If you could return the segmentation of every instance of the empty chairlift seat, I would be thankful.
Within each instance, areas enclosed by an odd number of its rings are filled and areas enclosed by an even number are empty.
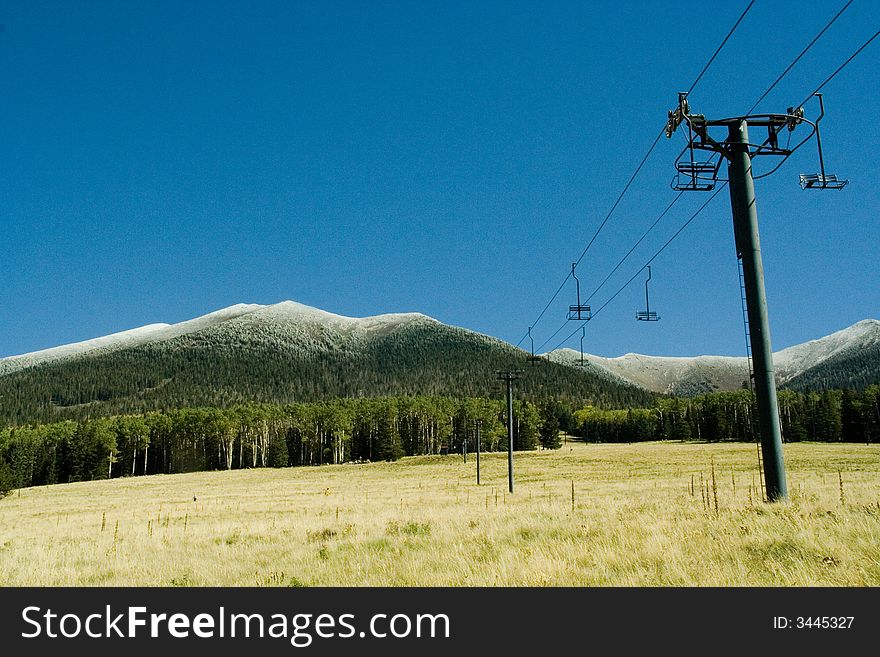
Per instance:
[[[649,286],[652,276],[652,272],[651,265],[646,265],[648,276],[645,282],[645,293],[646,309],[643,311],[637,311],[636,318],[639,321],[644,321],[655,322],[660,319],[656,312],[650,310]]]
[[[579,280],[575,273],[577,264],[576,262],[572,264],[571,276],[575,280],[576,284],[577,303],[569,306],[568,318],[566,319],[573,321],[587,321],[591,319],[591,306],[581,303]]]
[[[591,320],[591,307],[588,305],[571,305],[569,308],[568,319],[577,321],[580,320]]]
[[[718,164],[711,161],[698,162],[690,161],[681,161],[676,163],[676,175],[672,187],[677,191],[710,191],[714,189],[717,179]]]
[[[804,189],[842,189],[848,184],[848,180],[839,180],[835,174],[800,174],[800,186]]]

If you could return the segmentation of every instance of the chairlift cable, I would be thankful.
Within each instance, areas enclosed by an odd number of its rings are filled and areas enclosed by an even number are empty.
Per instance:
[[[603,280],[591,293],[587,298],[585,302],[589,302],[608,281],[613,275],[623,264],[627,259],[652,231],[663,218],[668,213],[685,192],[680,191],[669,204],[660,214],[623,257],[618,262],[608,275]]]
[[[712,56],[708,61],[687,92],[689,95],[693,90],[697,84],[726,44],[746,15],[754,4],[756,0],[751,0],[751,1],[742,13]]]
[[[818,93],[857,56],[872,42],[880,35],[880,30],[878,30],[863,44],[842,64],[812,92],[797,106],[802,106],[816,94]]]
[[[760,103],[776,86],[789,72],[797,63],[812,47],[819,39],[845,11],[851,5],[854,0],[849,0],[800,53],[755,102],[746,114],[751,114]]]
[[[607,300],[593,313],[593,317],[606,307],[627,287],[635,280],[644,268],[649,264],[690,224],[728,183],[723,181],[709,199],[679,229],[646,263]],[[782,73],[755,102],[749,112],[750,114],[757,106],[790,71],[795,65],[851,4],[853,0],[849,0],[789,65]],[[803,105],[814,95],[819,92],[871,43],[880,35],[879,29],[850,56],[809,95],[799,106]],[[661,214],[624,257],[587,299],[588,302],[610,278],[653,228],[663,215]],[[552,350],[558,349],[575,335],[579,329],[576,329]],[[558,330],[540,347],[542,348],[566,326],[562,324]],[[680,192],[663,214],[665,214],[684,192]],[[749,4],[743,15],[748,11],[753,3]],[[692,85],[689,94],[696,85]],[[802,144],[798,144],[794,151]],[[704,70],[697,79],[702,76]]]
[[[647,265],[651,264],[703,211],[718,195],[727,185],[727,181],[723,181],[714,192],[696,211],[640,268],[610,297],[593,313],[593,318],[613,301],[618,296],[640,275]],[[578,327],[555,347],[551,351],[558,349],[576,334],[581,329]],[[563,324],[554,336],[560,332],[565,325]]]
[[[580,264],[587,253],[631,186],[637,176],[665,133],[665,125],[652,143],[612,206],[575,263]],[[756,1],[751,0],[702,69],[689,88],[688,93],[692,92],[722,50]],[[535,327],[558,296],[571,276],[571,272],[568,272],[556,291],[549,300],[531,325]],[[527,336],[525,334],[516,345],[517,349],[524,342]],[[560,328],[554,335],[559,332]]]

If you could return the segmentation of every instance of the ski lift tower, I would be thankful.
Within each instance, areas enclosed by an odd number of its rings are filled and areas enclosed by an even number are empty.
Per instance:
[[[814,121],[806,120],[802,107],[790,108],[783,114],[755,114],[712,120],[690,111],[686,93],[680,93],[678,107],[669,112],[666,134],[669,138],[683,122],[687,128],[687,146],[676,162],[677,177],[673,182],[673,188],[683,191],[706,191],[713,188],[718,178],[721,160],[727,160],[727,171],[737,253],[742,262],[750,342],[752,350],[757,411],[767,497],[770,502],[785,499],[788,495],[782,449],[782,440],[772,356],[772,350],[755,200],[754,180],[771,175],[798,148],[818,132],[818,123],[825,111]],[[791,133],[801,124],[812,126],[812,131],[793,147],[780,145],[779,135],[785,128]],[[753,175],[753,163],[761,156],[772,156],[780,159],[768,172]],[[836,182],[824,173],[824,163],[815,186],[828,189]],[[763,140],[752,140],[750,130],[767,132]],[[700,160],[695,156],[699,150],[714,153],[708,160]],[[717,165],[711,163],[715,155],[721,156]]]

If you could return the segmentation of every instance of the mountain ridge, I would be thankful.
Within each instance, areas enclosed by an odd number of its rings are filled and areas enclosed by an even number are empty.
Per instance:
[[[800,389],[859,386],[880,382],[880,320],[866,319],[826,336],[774,352],[774,367],[778,385]],[[604,369],[623,381],[631,382],[653,392],[686,396],[721,390],[735,390],[748,383],[748,362],[746,357],[704,355],[689,357],[654,356],[632,353],[610,358],[584,353],[584,360]],[[580,364],[580,352],[570,349],[558,349],[546,355],[552,360],[572,366]],[[857,377],[847,376],[847,372],[856,373]]]
[[[76,343],[0,359],[0,423],[40,421],[165,409],[181,405],[226,406],[237,403],[311,401],[336,397],[417,395],[498,396],[495,370],[521,368],[528,372],[517,384],[517,393],[532,398],[557,397],[575,402],[610,406],[649,405],[657,393],[690,396],[716,391],[739,389],[748,384],[746,358],[730,356],[665,357],[630,353],[612,358],[583,354],[587,367],[579,367],[580,353],[567,348],[549,353],[542,367],[530,368],[529,354],[500,339],[441,322],[421,313],[390,313],[360,318],[343,316],[291,301],[273,304],[238,304],[175,324],[156,323]],[[868,319],[825,337],[781,350],[775,356],[778,384],[800,390],[866,386],[880,382],[880,321]]]
[[[96,339],[0,360],[0,423],[17,423],[163,410],[184,406],[225,406],[251,402],[282,403],[312,401],[340,397],[415,396],[497,397],[502,393],[495,370],[528,367],[530,373],[517,383],[517,394],[531,398],[555,397],[615,407],[650,404],[654,397],[647,391],[607,375],[603,370],[580,371],[552,362],[530,369],[527,353],[497,338],[442,323],[421,313],[395,313],[353,319],[289,301],[267,306],[240,304],[173,325],[154,324]]]
[[[351,329],[360,327],[366,330],[387,328],[395,323],[423,320],[440,323],[434,319],[420,313],[390,313],[358,318],[343,316],[293,301],[287,300],[273,304],[237,304],[177,323],[154,323],[94,338],[17,355],[0,358],[0,376],[28,367],[64,358],[85,355],[98,350],[111,350],[136,346],[150,342],[171,339],[210,328],[249,315],[254,315],[256,319],[267,316],[300,322],[321,323],[331,323]]]

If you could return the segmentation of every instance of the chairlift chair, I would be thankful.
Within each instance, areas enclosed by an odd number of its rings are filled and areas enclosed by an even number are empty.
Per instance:
[[[544,362],[544,357],[534,354],[534,342],[531,333],[531,326],[528,329],[528,335],[531,345],[530,355],[526,358],[530,365],[538,365]]]
[[[582,305],[578,304],[569,306],[568,320],[577,321],[588,321],[592,318],[590,305]]]
[[[651,266],[647,264],[648,274],[648,278],[646,279],[645,286],[646,310],[637,312],[636,317],[637,321],[659,321],[660,318],[655,311],[650,311],[649,296],[649,291],[648,286],[652,276],[651,270]]]
[[[690,120],[688,120],[688,143],[686,149],[690,158],[683,161],[677,159],[675,164],[676,170],[676,175],[672,183],[672,188],[677,191],[710,191],[715,188],[720,162],[716,163],[711,160],[705,161],[696,161],[694,141],[695,137]],[[680,105],[682,113],[687,111],[687,101],[680,93]],[[666,136],[670,136],[669,131]]]
[[[580,295],[579,279],[575,276],[575,270],[577,263],[572,263],[572,276],[576,282],[577,300],[577,305],[569,305],[568,320],[575,321],[589,321],[592,317],[590,305],[581,304]]]
[[[820,174],[800,174],[800,186],[804,189],[842,189],[848,184],[849,180],[839,180],[835,174]]]
[[[710,191],[714,189],[717,181],[718,163],[707,161],[700,162],[692,161],[682,161],[676,163],[676,176],[673,181],[672,188],[677,191]]]
[[[842,180],[833,174],[826,174],[825,169],[821,138],[819,127],[819,123],[824,114],[824,104],[821,92],[813,95],[818,96],[820,107],[820,113],[815,123],[816,137],[820,168],[820,173],[812,174],[799,174],[801,188],[805,190],[810,189],[832,189],[841,190],[848,184],[849,180]]]

